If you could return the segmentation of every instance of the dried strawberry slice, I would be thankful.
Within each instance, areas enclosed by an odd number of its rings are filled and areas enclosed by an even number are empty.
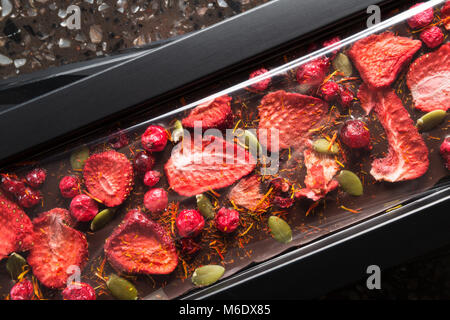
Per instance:
[[[126,199],[133,187],[133,168],[130,162],[124,154],[114,151],[106,151],[101,153],[95,154],[89,157],[85,163],[83,175],[84,175],[85,185],[92,197],[110,207],[118,206]]]
[[[41,214],[33,220],[34,232],[34,244],[30,251],[27,261],[32,268],[33,273],[44,286],[51,288],[61,288],[65,287],[72,268],[76,266],[82,269],[87,261],[88,255],[88,244],[85,235],[69,226],[72,222],[69,212],[61,208],[56,208]]]
[[[253,175],[247,178],[242,179],[231,189],[228,195],[228,199],[234,204],[252,211],[253,210],[265,208],[267,207],[267,203],[264,203],[264,195],[261,191],[261,183],[259,177],[255,175]]]
[[[353,61],[365,83],[372,89],[387,87],[393,83],[401,69],[406,65],[420,48],[423,43],[419,40],[414,40],[409,38],[397,36],[390,32],[386,32],[379,35],[372,35],[356,42],[349,51],[349,55]]]
[[[258,136],[261,144],[265,145],[268,150],[276,152],[279,149],[285,149],[302,145],[310,134],[309,130],[319,125],[321,121],[328,111],[328,104],[317,98],[296,93],[291,93],[281,90],[267,94],[263,99],[259,108],[259,120]],[[273,137],[274,130],[278,130],[279,134],[279,140],[278,149],[274,142],[277,137]]]
[[[33,234],[33,227],[30,219],[20,207],[6,197],[0,192],[0,260],[1,260],[14,251],[23,251],[28,250],[31,246]]]
[[[382,91],[372,91],[365,86],[361,86],[358,95],[361,99],[364,109],[374,108],[378,118],[385,130],[389,146],[388,154],[386,157],[374,160],[372,164],[371,175],[377,180],[383,180],[392,182],[415,179],[421,176],[427,171],[429,163],[428,156],[428,150],[422,137],[419,133],[406,109],[403,107],[402,102],[393,90],[389,89]],[[367,102],[371,106],[364,106]]]
[[[415,107],[425,112],[441,109],[447,111],[450,107],[450,43],[446,43],[440,47],[437,51],[423,55],[417,59],[411,64],[407,77],[407,85],[411,91]]]
[[[138,210],[129,211],[117,229],[115,229],[111,235],[106,241],[104,248],[107,259],[112,266],[119,271],[131,274],[169,274],[175,269],[178,263],[178,259],[174,243],[172,239],[162,226],[146,217]]]
[[[333,190],[338,186],[338,182],[333,179],[339,169],[339,167],[335,160],[325,155],[321,155],[310,149],[306,149],[304,152],[304,160],[307,170],[307,174],[305,178],[305,183],[306,187],[296,192],[295,197],[298,198],[306,197],[314,201],[316,201],[324,197],[328,193]]]
[[[227,187],[255,169],[256,161],[248,151],[236,144],[228,142],[219,137],[207,136],[202,139],[202,137],[195,137],[191,140],[183,140],[183,144],[176,145],[172,151],[172,154],[165,166],[166,175],[171,189],[184,196],[192,196],[197,195],[209,190]]]
[[[220,128],[225,126],[229,123],[231,123],[230,118],[232,116],[231,103],[232,97],[225,95],[199,105],[192,110],[187,117],[182,120],[182,124],[184,127],[188,127],[192,128],[200,125],[203,129],[214,128]]]

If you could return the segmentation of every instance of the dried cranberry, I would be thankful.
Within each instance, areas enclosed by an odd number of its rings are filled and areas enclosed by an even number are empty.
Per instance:
[[[158,152],[163,150],[167,144],[168,136],[166,131],[163,127],[155,125],[150,125],[143,134],[141,138],[141,143],[144,149],[150,152]]]
[[[325,58],[320,58],[312,61],[300,66],[297,70],[296,76],[297,82],[301,85],[303,90],[309,90],[318,87],[322,83],[326,76],[326,74],[329,68],[329,59],[324,57]]]
[[[143,181],[146,186],[152,187],[158,183],[160,179],[161,175],[158,171],[151,170],[151,171],[146,172],[144,177]]]
[[[215,218],[215,222],[216,228],[222,232],[226,233],[230,233],[236,230],[239,225],[239,215],[238,211],[232,209],[228,209],[223,207],[217,213]]]
[[[332,81],[328,81],[320,87],[319,94],[325,101],[330,102],[334,100],[339,97],[340,89],[338,84]]]
[[[124,131],[120,130],[119,130],[111,136],[109,140],[109,144],[110,144],[112,148],[117,149],[123,148],[129,144],[129,140],[128,137]]]
[[[450,170],[450,137],[447,137],[441,145],[440,148],[440,153],[443,158],[445,162],[445,168],[446,166],[447,170]]]
[[[450,15],[450,1],[447,1],[441,10],[442,17],[443,16],[445,16]]]
[[[74,176],[65,176],[60,180],[59,187],[61,194],[64,198],[72,198],[76,196],[79,192],[79,182],[78,177]]]
[[[96,300],[96,294],[94,289],[89,284],[85,283],[77,283],[69,286],[65,288],[62,292],[62,296],[64,300]]]
[[[18,195],[18,197],[17,197],[19,205],[23,207],[24,208],[31,208],[35,206],[41,202],[42,200],[42,194],[37,190],[26,187],[26,188],[22,194]]]
[[[407,21],[409,25],[412,29],[416,29],[424,27],[428,25],[433,21],[434,17],[434,15],[433,8],[429,8],[415,15],[409,19]],[[412,9],[424,3],[419,3],[409,8]]]
[[[1,180],[1,185],[2,189],[8,192],[17,197],[20,195],[24,194],[26,188],[25,184],[21,181],[5,174],[3,174]]]
[[[339,92],[340,104],[344,107],[350,107],[354,99],[354,93],[348,89],[342,86],[339,87],[340,94]]]
[[[281,178],[276,178],[270,181],[270,185],[274,188],[275,191],[285,192],[289,191],[290,187],[290,185],[285,179]]]
[[[271,82],[271,78],[267,78],[265,79],[260,81],[256,83],[251,85],[251,88],[258,91],[263,91],[267,89]],[[268,70],[263,68],[260,69],[255,71],[250,74],[249,78],[251,79],[261,75],[268,72]]]
[[[191,209],[181,210],[176,219],[176,224],[178,232],[181,237],[193,237],[197,236],[201,232],[204,227],[205,223],[203,216],[196,210]]]
[[[134,167],[136,171],[140,174],[144,174],[152,169],[154,165],[155,161],[154,157],[146,152],[144,151],[140,151],[135,155],[134,160]]]
[[[10,299],[13,300],[31,300],[34,296],[34,292],[33,285],[31,281],[27,279],[24,279],[13,286],[10,291]]]
[[[193,254],[199,250],[201,249],[200,245],[191,238],[182,238],[180,242],[181,242],[182,251],[186,254]]]
[[[70,204],[70,212],[74,218],[78,221],[90,221],[97,215],[98,211],[98,206],[96,202],[87,195],[82,194],[74,197]]]
[[[335,44],[340,42],[341,40],[339,36],[335,36],[337,37],[334,37],[323,42],[323,46],[326,47],[331,46]],[[334,50],[333,52],[333,56],[337,54],[338,50]]]
[[[36,168],[27,173],[26,178],[25,176],[28,185],[34,188],[37,188],[43,184],[46,178],[46,172],[44,169],[40,168]]]
[[[273,201],[274,204],[281,208],[289,208],[293,205],[294,201],[294,199],[277,196],[276,195]]]
[[[435,48],[442,44],[444,40],[444,35],[442,31],[439,27],[435,26],[433,26],[421,32],[420,37],[425,44],[430,48]]]
[[[144,205],[149,211],[153,213],[160,212],[165,210],[168,204],[168,196],[167,191],[161,188],[153,188],[155,189],[150,189],[144,196]]]
[[[340,130],[340,137],[342,141],[346,145],[351,148],[367,148],[370,144],[370,133],[365,123],[359,120],[348,120]]]

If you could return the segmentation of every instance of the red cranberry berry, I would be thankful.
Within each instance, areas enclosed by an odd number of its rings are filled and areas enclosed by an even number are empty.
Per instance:
[[[340,42],[341,41],[340,37],[336,36],[323,42],[323,47],[326,47],[331,46],[335,44]],[[335,56],[337,54],[338,50],[334,50],[333,52],[333,56]]]
[[[296,76],[297,82],[301,85],[304,90],[309,90],[317,87],[324,81],[327,72],[329,68],[329,58],[320,58],[300,66],[297,70]]]
[[[273,201],[274,204],[281,208],[289,208],[293,205],[294,201],[294,199],[277,196],[276,195]]]
[[[409,25],[412,29],[417,29],[422,28],[428,25],[433,21],[434,17],[434,15],[433,8],[429,8],[415,15],[409,19],[407,21]],[[412,9],[424,3],[419,3],[409,8]]]
[[[166,131],[163,127],[155,125],[150,125],[143,134],[141,138],[141,143],[144,149],[150,152],[158,152],[163,150],[167,144],[168,136]]]
[[[205,223],[203,216],[196,210],[191,209],[181,210],[176,219],[176,225],[178,232],[181,237],[193,237],[197,236],[201,232],[204,227]]]
[[[223,207],[217,213],[215,218],[215,222],[216,228],[222,232],[226,233],[230,233],[236,230],[239,225],[239,215],[238,211],[232,209],[228,209]]]
[[[76,196],[79,192],[79,181],[78,177],[74,176],[65,176],[60,180],[59,187],[61,194],[64,198],[72,198]]]
[[[82,222],[90,221],[97,215],[98,211],[98,206],[96,202],[87,195],[82,194],[74,197],[70,204],[70,212],[75,219]]]
[[[450,170],[450,137],[447,137],[441,145],[440,148],[440,153],[443,158],[445,162],[445,168],[446,166],[447,170]]]
[[[346,145],[351,148],[365,148],[369,147],[370,143],[370,133],[365,123],[359,120],[348,120],[340,130],[340,137],[342,141]]]
[[[338,84],[332,81],[328,81],[320,87],[319,94],[325,101],[329,102],[333,101],[338,98],[340,93],[340,89]]]
[[[428,28],[421,32],[420,37],[423,42],[430,48],[435,48],[442,44],[444,40],[444,35],[442,31],[439,27],[435,26],[431,26],[433,27]]]
[[[195,242],[192,238],[182,238],[180,242],[181,242],[181,246],[183,253],[189,254],[193,254],[199,250],[201,248],[199,244]]]
[[[340,104],[344,107],[350,107],[354,99],[354,95],[353,92],[346,88],[342,86],[340,86],[339,89],[340,91],[339,96]]]
[[[450,1],[446,1],[446,2],[441,10],[441,13],[443,17],[448,16],[446,15],[450,15]]]
[[[36,168],[27,173],[26,178],[25,176],[28,185],[34,188],[37,188],[41,186],[44,182],[46,178],[46,172],[44,169],[40,168]]]
[[[18,195],[17,200],[18,198],[18,204],[24,208],[31,208],[35,206],[41,202],[42,200],[42,195],[38,190],[29,188],[30,187],[26,187],[26,188],[22,194]]]
[[[160,179],[161,175],[158,171],[151,170],[147,172],[146,171],[143,181],[146,186],[152,187],[158,183]]]
[[[77,283],[69,286],[65,288],[62,292],[62,296],[64,300],[96,300],[96,294],[94,289],[89,284],[85,283]]]
[[[31,300],[34,296],[34,292],[33,285],[31,281],[27,279],[24,279],[13,286],[10,291],[10,299],[13,300]]]
[[[124,131],[120,130],[119,130],[114,134],[113,134],[109,140],[109,142],[112,148],[117,149],[123,148],[129,144],[129,140],[128,137]]]
[[[144,196],[144,205],[151,213],[161,212],[165,210],[168,204],[168,196],[167,191],[161,188],[153,188],[146,192]]]
[[[22,194],[24,194],[26,188],[25,184],[21,181],[5,174],[3,174],[1,178],[1,186],[3,190],[17,197]]]
[[[134,167],[138,174],[144,174],[152,169],[154,165],[155,161],[154,157],[146,152],[144,151],[140,151],[135,155],[134,160]]]
[[[263,91],[267,89],[271,82],[271,78],[267,78],[265,79],[260,81],[256,83],[251,85],[251,88],[258,91]],[[261,75],[268,72],[268,70],[263,68],[262,68],[255,71],[250,74],[249,79],[251,79]]]

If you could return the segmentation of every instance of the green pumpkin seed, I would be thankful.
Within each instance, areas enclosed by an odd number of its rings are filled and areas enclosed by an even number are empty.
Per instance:
[[[332,144],[331,149],[330,147],[330,143],[328,140],[324,139],[318,139],[313,142],[313,147],[315,151],[324,154],[334,154],[332,155],[339,153],[339,148],[337,144],[335,143]]]
[[[274,239],[280,242],[284,243],[288,243],[292,241],[292,231],[288,223],[282,219],[276,216],[272,216],[268,218],[268,223],[270,230],[270,231]]]
[[[109,208],[103,210],[96,215],[92,221],[90,227],[91,231],[97,231],[101,229],[107,225],[113,218],[114,216],[115,210],[111,208]]]
[[[177,120],[176,120],[173,126],[173,129],[171,134],[172,140],[172,141],[176,143],[180,141],[183,138],[184,134],[184,129],[182,124],[181,121]]]
[[[13,280],[17,280],[17,279],[21,273],[25,271],[24,269],[27,264],[26,259],[24,258],[20,255],[16,253],[12,253],[9,257],[6,264],[6,268],[7,270],[10,274]]]
[[[342,53],[338,53],[336,57],[333,61],[333,65],[334,69],[340,72],[345,76],[348,77],[352,75],[353,73],[353,68],[350,60],[346,55]]]
[[[246,130],[238,129],[236,133],[239,138],[239,139],[249,150],[255,157],[258,157],[258,154],[262,156],[262,149],[261,145],[258,140],[257,136],[250,130]]]
[[[344,190],[346,192],[351,195],[356,196],[361,196],[363,193],[363,187],[361,181],[357,175],[350,171],[346,170],[342,170],[336,178],[341,186]]]
[[[70,156],[70,162],[73,170],[80,170],[83,168],[86,161],[89,157],[90,151],[89,153],[89,148],[86,146],[82,146],[82,147],[78,149],[73,151]]]
[[[215,217],[215,213],[214,208],[211,202],[207,196],[203,194],[201,194],[196,196],[198,209],[204,217],[208,219],[212,219]]]
[[[416,127],[421,131],[427,131],[432,129],[441,123],[445,118],[447,114],[446,111],[442,110],[436,110],[429,112],[417,120]]]
[[[115,274],[111,274],[108,279],[106,283],[108,288],[113,296],[117,299],[122,300],[138,300],[138,291],[132,283],[125,279],[120,277]]]
[[[199,286],[207,286],[212,284],[219,280],[223,275],[225,271],[225,268],[221,266],[217,265],[206,265],[195,269],[191,279],[194,285]]]

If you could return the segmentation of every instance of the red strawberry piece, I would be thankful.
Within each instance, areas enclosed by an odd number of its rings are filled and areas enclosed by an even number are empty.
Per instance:
[[[209,190],[227,187],[252,171],[255,167],[256,161],[248,151],[236,144],[228,142],[218,137],[208,136],[202,138],[198,136],[193,139],[203,139],[194,143],[194,140],[183,140],[183,144],[179,144],[174,147],[172,151],[171,156],[165,166],[166,175],[171,189],[184,196],[192,196],[197,195]]]
[[[351,106],[354,100],[354,95],[352,91],[343,86],[339,86],[339,97],[340,103],[343,107],[347,108]]]
[[[90,221],[97,215],[98,211],[98,206],[96,202],[88,196],[83,194],[75,196],[72,200],[70,204],[70,212],[73,217],[78,221],[85,222]]]
[[[434,15],[433,8],[428,8],[417,14],[407,20],[409,26],[413,29],[417,29],[422,28],[428,25],[433,21],[434,17]],[[420,5],[424,4],[423,2],[412,6],[410,9],[412,9]]]
[[[435,26],[431,26],[433,27],[428,28],[421,32],[420,37],[423,42],[430,48],[435,48],[442,44],[444,40],[444,35],[442,31],[439,27]]]
[[[302,92],[306,92],[311,91],[321,85],[326,77],[330,64],[328,58],[324,57],[309,62],[302,65],[297,69],[296,76],[297,82],[301,85]]]
[[[65,176],[60,180],[59,187],[61,194],[64,198],[72,198],[79,194],[79,181],[78,177],[74,176]]]
[[[349,54],[365,83],[373,89],[385,88],[391,85],[396,79],[398,74],[409,62],[416,52],[421,48],[422,42],[419,40],[414,40],[404,37],[397,36],[390,32],[386,32],[378,35],[372,35],[356,42],[349,51]]]
[[[373,91],[362,85],[358,94],[363,106],[367,103],[374,107],[376,113],[386,133],[388,144],[389,142],[388,154],[386,157],[377,159],[372,162],[371,175],[377,180],[381,180],[393,182],[415,179],[423,175],[427,170],[429,165],[428,154],[428,149],[422,137],[415,126],[408,112],[403,106],[401,99],[390,89],[382,91]]]
[[[23,251],[28,250],[31,246],[33,235],[33,227],[30,219],[20,207],[6,197],[0,192],[0,260],[1,260],[11,253],[17,251]]]
[[[158,152],[163,150],[167,144],[168,136],[166,131],[163,127],[155,125],[150,125],[143,134],[141,138],[141,143],[144,149],[150,152]]]
[[[23,280],[17,283],[11,288],[10,293],[10,299],[13,300],[31,300],[34,296],[34,290],[33,285],[31,281],[27,279],[23,279]]]
[[[25,208],[31,208],[41,203],[42,199],[42,194],[37,190],[26,187],[25,191],[17,197],[17,198],[19,205]]]
[[[201,247],[194,239],[190,238],[183,238],[180,240],[181,246],[181,250],[186,254],[193,254],[198,251],[199,251]]]
[[[89,284],[85,283],[73,283],[65,288],[62,292],[62,296],[64,300],[96,300],[96,294],[94,289]]]
[[[140,151],[135,155],[133,163],[134,167],[138,174],[144,174],[152,169],[155,163],[155,160],[153,156],[149,154],[145,151]]]
[[[112,148],[117,149],[123,148],[129,144],[129,140],[127,135],[124,131],[120,130],[119,130],[111,136],[109,140],[109,144],[110,144]]]
[[[320,87],[319,92],[319,94],[325,101],[330,102],[334,101],[339,95],[340,91],[340,88],[338,84],[332,81],[328,81]]]
[[[231,209],[229,209],[222,207],[217,213],[215,217],[215,225],[218,230],[224,233],[231,233],[235,231],[239,225],[239,215],[238,211]]]
[[[250,87],[255,90],[259,91],[263,91],[267,89],[269,86],[271,82],[271,78],[270,77],[251,85]],[[262,68],[255,71],[250,74],[249,79],[251,79],[264,74],[268,72],[268,70],[263,68]]]
[[[160,179],[161,175],[160,172],[152,170],[148,171],[147,171],[144,177],[143,181],[146,186],[152,187],[158,183]]]
[[[131,163],[124,154],[114,151],[107,151],[90,156],[87,160],[85,164],[83,173],[86,187],[93,198],[108,207],[112,207],[120,205],[127,197],[132,189],[133,185],[133,169]]]
[[[2,174],[1,181],[1,186],[3,190],[17,197],[18,196],[24,194],[26,188],[25,183],[17,179],[6,174]]]
[[[328,193],[338,187],[338,182],[333,179],[339,169],[339,167],[333,158],[325,155],[319,154],[309,148],[304,151],[304,162],[307,170],[307,174],[304,180],[306,187],[296,192],[294,197],[299,198],[306,197],[314,201],[316,201],[324,197]]]
[[[204,227],[205,221],[202,215],[197,210],[191,209],[181,210],[178,215],[176,219],[176,225],[178,233],[181,237],[194,237],[200,234]]]
[[[289,93],[282,90],[267,94],[262,100],[261,104],[258,108],[259,112],[259,123],[258,132],[259,142],[269,150],[275,152],[281,149],[286,149],[290,147],[299,147],[304,143],[310,134],[310,129],[319,126],[322,119],[325,117],[328,110],[328,105],[322,100],[317,98],[296,93]],[[272,136],[273,129],[278,131],[279,136]],[[279,140],[278,147],[273,143]]]
[[[37,188],[41,186],[44,182],[46,178],[46,172],[44,169],[40,168],[35,168],[26,174],[26,180],[28,185],[34,188]]]
[[[69,213],[66,209],[56,208],[46,212],[42,213],[33,220],[34,232],[34,246],[30,249],[30,253],[27,260],[32,269],[33,273],[44,286],[51,288],[62,288],[66,286],[68,277],[72,274],[68,272],[75,266],[82,269],[87,261],[88,255],[88,244],[84,235],[80,232],[68,226],[73,223]]]
[[[370,143],[370,132],[365,123],[359,120],[348,120],[343,126],[340,131],[340,138],[342,142],[351,148],[365,148],[369,147]]]
[[[275,196],[273,203],[277,206],[281,208],[289,208],[293,205],[294,201],[294,199],[290,198],[283,197],[279,196]]]
[[[450,137],[447,137],[441,145],[440,148],[440,153],[443,158],[445,162],[445,168],[446,166],[447,170],[450,170]]]
[[[160,188],[153,188],[155,189],[150,189],[144,196],[144,205],[151,213],[161,212],[165,210],[168,204],[168,195],[166,191],[164,189]]]
[[[267,204],[263,202],[264,198],[264,195],[261,191],[261,183],[259,177],[255,175],[250,176],[250,177],[242,179],[232,188],[228,194],[228,198],[234,205],[238,206],[243,207],[251,211],[258,209],[265,208]]]
[[[138,210],[133,210],[128,212],[124,219],[111,235],[106,241],[104,248],[106,256],[110,264],[118,271],[133,274],[169,274],[175,269],[178,263],[178,259],[174,243],[172,239],[163,227],[157,223],[149,219]]]
[[[423,55],[417,59],[411,64],[407,77],[407,84],[411,92],[414,102],[415,107],[420,110],[426,112],[437,110],[448,110],[450,106],[450,43],[446,43],[440,47],[437,51]]]
[[[232,116],[231,103],[232,97],[225,95],[199,105],[192,110],[187,117],[182,120],[182,126],[191,128],[196,127],[200,127],[204,129],[213,128],[218,128],[227,127],[230,122],[231,124]]]

